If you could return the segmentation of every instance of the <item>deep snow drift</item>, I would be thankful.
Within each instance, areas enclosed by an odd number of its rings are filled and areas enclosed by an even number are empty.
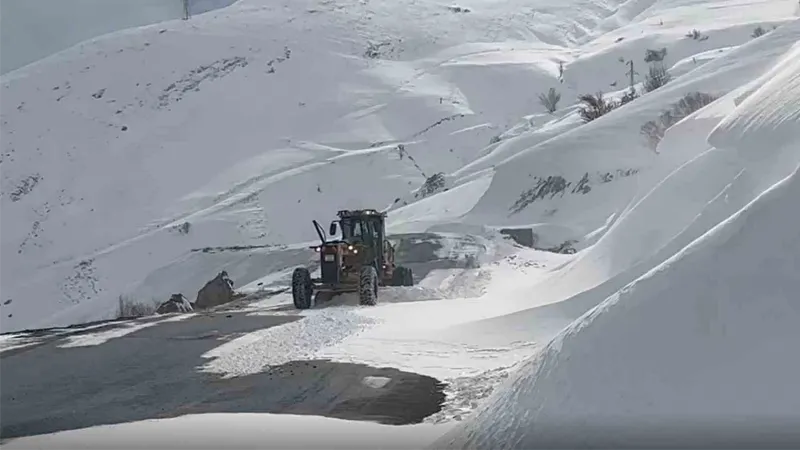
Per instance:
[[[647,447],[657,441],[659,445],[678,446],[722,445],[768,447],[775,444],[787,445],[800,440],[800,397],[795,386],[800,374],[800,363],[794,356],[800,335],[797,325],[800,315],[796,294],[800,288],[800,233],[796,227],[800,179],[797,173],[663,264],[614,295],[563,331],[537,358],[526,363],[480,412],[435,444],[433,448],[553,448],[558,446]]]
[[[794,22],[759,41],[753,41],[655,92],[655,98],[704,80],[738,78],[740,85],[711,105],[689,116],[669,130],[660,145],[665,157],[680,151],[689,158],[658,180],[654,187],[626,206],[607,228],[595,244],[580,253],[578,257],[544,283],[537,284],[534,289],[524,284],[511,295],[517,299],[518,309],[528,309],[512,316],[491,318],[466,325],[453,333],[496,334],[506,340],[529,339],[539,342],[548,341],[564,326],[621,288],[668,258],[751,201],[762,192],[790,174],[800,160],[800,149],[791,133],[797,128],[797,109],[792,102],[792,65],[797,57],[800,22]],[[753,97],[745,100],[745,95],[763,87],[761,94],[768,98]],[[723,134],[720,130],[737,123],[731,134]],[[761,150],[767,141],[774,147],[767,154]],[[739,142],[734,136],[748,135],[748,142]],[[636,119],[627,115],[619,121]]]
[[[611,296],[567,327],[539,354],[520,368],[477,414],[436,442],[433,448],[549,448],[561,446],[647,447],[655,443],[667,446],[754,446],[791,445],[800,441],[800,396],[796,388],[800,364],[793,356],[799,338],[800,304],[796,301],[800,283],[800,230],[797,226],[800,185],[797,156],[800,151],[800,46],[796,45],[777,64],[751,85],[746,97],[711,133],[708,141],[755,163],[783,159],[787,151],[796,157],[789,167],[791,174],[758,196],[755,200],[665,261]]]

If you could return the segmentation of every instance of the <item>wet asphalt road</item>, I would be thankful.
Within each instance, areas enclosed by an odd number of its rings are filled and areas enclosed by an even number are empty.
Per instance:
[[[44,337],[43,343],[0,353],[0,438],[5,439],[101,425],[209,412],[256,412],[316,415],[353,420],[364,420],[396,425],[419,423],[426,417],[440,410],[444,400],[444,384],[433,378],[390,368],[377,368],[355,364],[334,363],[329,361],[297,361],[266,369],[261,373],[229,379],[197,370],[208,360],[201,355],[226,341],[246,333],[303,319],[296,316],[253,316],[231,312],[196,316],[182,321],[158,324],[96,346],[68,348],[58,348],[67,336]],[[368,376],[390,378],[385,386],[370,385],[362,381]],[[93,333],[104,330],[97,328],[80,333]],[[119,327],[118,322],[106,328]]]

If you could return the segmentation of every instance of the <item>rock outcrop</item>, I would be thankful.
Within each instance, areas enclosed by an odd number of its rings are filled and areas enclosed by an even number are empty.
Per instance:
[[[188,299],[180,293],[171,295],[170,299],[160,305],[156,312],[157,314],[180,313],[185,313],[192,312],[194,308]]]
[[[228,276],[227,271],[222,271],[213,279],[206,283],[204,287],[198,291],[197,297],[193,307],[196,309],[205,309],[231,302],[234,298],[233,282]]]

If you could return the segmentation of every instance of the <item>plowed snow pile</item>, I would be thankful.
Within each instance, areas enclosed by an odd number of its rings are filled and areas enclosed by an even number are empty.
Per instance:
[[[796,346],[800,339],[800,227],[800,173],[795,159],[788,176],[764,191],[746,206],[573,322],[550,342],[544,350],[518,370],[474,416],[435,443],[434,448],[541,448],[593,446],[611,448],[665,446],[752,446],[791,445],[800,442],[800,393],[797,389],[800,367]],[[752,160],[754,167],[800,150],[800,46],[796,45],[770,70],[748,86],[747,96],[712,132],[708,141],[720,149]]]

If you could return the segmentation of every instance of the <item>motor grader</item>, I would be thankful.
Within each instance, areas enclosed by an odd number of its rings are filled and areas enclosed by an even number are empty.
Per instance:
[[[319,254],[320,278],[312,278],[310,268],[298,267],[292,272],[292,293],[294,305],[298,309],[308,309],[341,293],[357,292],[360,305],[373,305],[377,303],[379,286],[413,286],[413,275],[411,269],[396,265],[395,258],[395,247],[386,239],[385,224],[386,214],[372,209],[361,210],[341,210],[337,212],[338,219],[331,222],[328,235],[333,236],[341,229],[341,239],[328,241],[324,230],[317,221],[313,219],[313,224],[321,241],[320,245],[309,247]]]

